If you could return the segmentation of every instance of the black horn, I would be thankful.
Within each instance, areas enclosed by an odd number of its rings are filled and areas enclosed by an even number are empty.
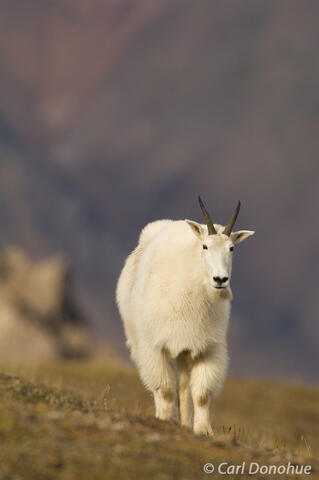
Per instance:
[[[224,235],[230,236],[233,227],[235,223],[240,210],[241,204],[241,203],[239,200],[236,208],[235,211],[230,219],[223,232]]]
[[[206,209],[202,201],[200,196],[198,196],[199,203],[205,219],[207,226],[208,231],[208,235],[212,235],[217,234],[217,232]]]

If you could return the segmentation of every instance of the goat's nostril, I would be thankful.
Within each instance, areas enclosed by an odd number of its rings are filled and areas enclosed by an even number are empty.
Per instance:
[[[223,283],[227,282],[228,281],[228,277],[222,277],[224,278],[219,277],[215,276],[217,277],[213,277],[213,280],[220,285]]]

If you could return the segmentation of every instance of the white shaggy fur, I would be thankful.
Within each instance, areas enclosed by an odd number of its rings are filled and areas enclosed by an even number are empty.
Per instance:
[[[183,221],[161,220],[149,224],[142,230],[138,245],[127,259],[118,282],[116,296],[120,313],[123,320],[127,343],[145,386],[153,392],[157,417],[164,420],[180,421],[182,425],[193,428],[195,433],[209,435],[213,435],[209,415],[210,401],[221,389],[227,370],[228,359],[226,339],[230,310],[231,291],[229,285],[232,261],[231,247],[254,233],[249,231],[234,232],[228,237],[222,233],[223,227],[215,225],[218,234],[207,236],[207,226],[187,220]],[[228,278],[220,289],[213,277]]]

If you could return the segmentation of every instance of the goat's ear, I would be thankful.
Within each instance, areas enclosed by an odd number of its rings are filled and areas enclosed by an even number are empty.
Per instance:
[[[230,237],[234,244],[240,243],[241,242],[247,238],[252,235],[254,235],[255,231],[240,230],[242,231],[233,232]]]
[[[189,226],[194,234],[201,240],[203,240],[205,235],[205,231],[201,225],[199,223],[189,220],[185,219],[186,222]]]

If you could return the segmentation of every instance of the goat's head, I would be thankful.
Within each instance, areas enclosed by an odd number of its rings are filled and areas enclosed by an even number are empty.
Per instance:
[[[199,246],[202,250],[202,257],[204,264],[208,282],[213,288],[222,290],[229,286],[231,276],[234,245],[241,242],[256,232],[253,231],[243,230],[232,232],[233,227],[236,221],[240,208],[240,203],[239,201],[234,213],[225,227],[215,227],[200,197],[199,198],[199,203],[207,225],[207,229],[200,224],[190,220],[186,220],[191,229],[199,241]]]

